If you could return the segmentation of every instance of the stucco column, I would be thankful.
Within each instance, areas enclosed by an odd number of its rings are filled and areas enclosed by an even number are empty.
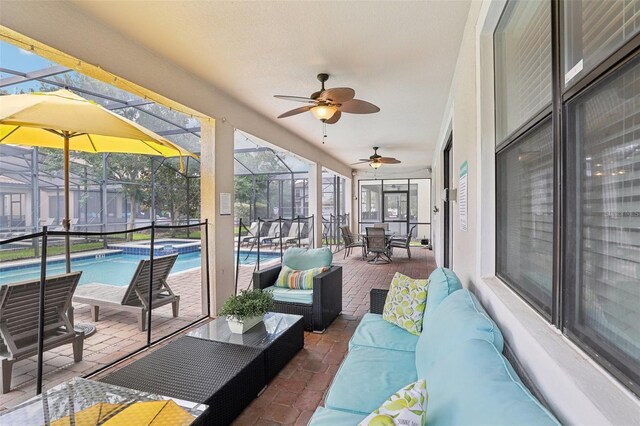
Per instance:
[[[223,303],[235,290],[235,277],[233,236],[234,224],[233,204],[234,194],[234,128],[221,120],[201,120],[201,210],[202,220],[209,219],[209,253],[211,314],[214,316]],[[231,215],[220,215],[220,193],[231,193]],[[203,255],[203,292],[206,287],[205,260]],[[206,310],[206,293],[203,293],[203,303]]]
[[[311,163],[309,167],[309,182],[308,186],[309,190],[309,214],[314,216],[314,234],[313,238],[315,247],[322,247],[322,166],[320,163]]]

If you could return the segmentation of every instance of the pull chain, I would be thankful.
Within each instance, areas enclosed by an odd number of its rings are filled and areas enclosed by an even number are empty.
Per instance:
[[[326,132],[326,123],[323,119],[323,135],[322,144],[326,144],[325,143],[327,137]]]

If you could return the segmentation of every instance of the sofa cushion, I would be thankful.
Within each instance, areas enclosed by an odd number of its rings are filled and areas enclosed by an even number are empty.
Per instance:
[[[283,256],[283,264],[292,269],[297,270],[305,270],[322,267],[330,267],[333,258],[333,254],[329,248],[308,249],[293,247],[286,250]]]
[[[427,379],[429,395],[428,416],[428,426],[473,424],[478,425],[543,425],[558,424],[557,420],[534,398],[522,383],[498,348],[486,340],[471,339],[460,343],[444,357],[435,362]]]
[[[468,289],[463,289],[454,292],[446,298],[442,302],[435,310],[429,320],[429,325],[425,327],[416,346],[416,367],[419,378],[427,378],[431,365],[441,357],[445,356],[450,350],[461,342],[472,339],[483,339],[495,345],[501,352],[503,348],[503,337],[497,326],[484,310],[474,295]]]
[[[355,426],[367,416],[363,414],[357,414],[339,410],[335,410],[323,407],[318,407],[314,413],[307,426]]]
[[[295,270],[283,265],[276,281],[275,286],[281,288],[300,289],[309,290],[313,289],[313,278],[329,269],[326,267],[322,267],[305,270]]]
[[[349,347],[360,346],[364,346],[403,351],[414,352],[418,337],[386,321],[378,314],[366,313],[363,317],[353,335],[349,343]]]
[[[415,367],[414,354],[410,352],[389,350],[360,346],[354,346],[348,353],[339,369],[327,394],[324,405],[329,408],[367,415],[377,408],[391,395],[399,389],[417,380]]]
[[[421,379],[416,382],[408,385],[399,390],[389,397],[379,408],[375,410],[361,422],[358,426],[378,426],[390,424],[416,426],[423,426],[426,422],[426,411],[428,398],[428,394],[426,388],[426,381]]]
[[[296,289],[282,288],[274,286],[271,286],[264,289],[266,291],[271,291],[275,300],[281,302],[298,303],[312,305],[313,301],[313,290]]]
[[[415,335],[419,335],[422,330],[422,324],[425,307],[425,302],[427,298],[427,288],[428,280],[424,279],[413,279],[396,271],[392,280],[386,299],[383,310],[383,319]]]
[[[457,290],[462,289],[462,285],[455,273],[449,269],[445,268],[436,268],[429,276],[428,296],[423,321],[423,327],[424,327],[429,318],[433,313],[438,305],[449,295]]]

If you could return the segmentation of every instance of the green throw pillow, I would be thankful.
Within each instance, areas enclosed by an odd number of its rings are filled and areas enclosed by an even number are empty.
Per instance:
[[[383,310],[383,319],[400,327],[415,335],[419,335],[422,331],[423,317],[426,304],[428,279],[413,279],[398,272],[396,272],[391,283],[387,296]]]
[[[426,423],[426,408],[428,400],[428,394],[426,390],[426,381],[422,379],[406,386],[387,399],[381,406],[363,420],[358,426],[393,426],[397,425],[408,426],[424,426]]]
[[[277,287],[295,289],[306,289],[308,290],[313,289],[313,281],[314,277],[328,270],[326,267],[322,267],[305,270],[295,270],[290,268],[285,265],[283,265],[275,285]]]

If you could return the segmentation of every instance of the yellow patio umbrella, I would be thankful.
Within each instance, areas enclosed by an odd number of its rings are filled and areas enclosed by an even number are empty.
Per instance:
[[[69,206],[69,151],[81,151],[95,153],[123,153],[170,157],[179,157],[182,169],[182,156],[197,156],[138,124],[129,120],[67,90],[60,90],[52,92],[35,93],[0,96],[0,143],[7,144],[64,149],[65,215],[63,222],[64,229],[68,232],[70,227]],[[70,273],[70,238],[66,235],[66,271]]]

